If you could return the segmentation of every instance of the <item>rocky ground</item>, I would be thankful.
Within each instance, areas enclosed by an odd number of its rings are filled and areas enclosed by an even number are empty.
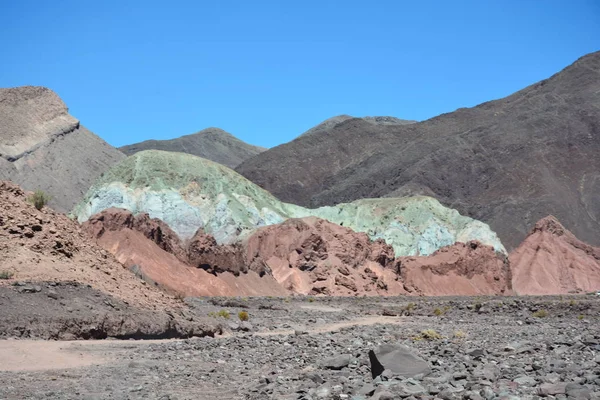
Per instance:
[[[368,298],[201,298],[187,299],[195,318],[210,316],[224,327],[224,333],[215,337],[143,341],[123,340],[46,342],[13,339],[0,341],[0,380],[0,398],[71,399],[395,399],[589,399],[600,398],[600,335],[599,331],[600,299],[583,295],[558,297]],[[240,322],[238,312],[248,312],[248,321]]]

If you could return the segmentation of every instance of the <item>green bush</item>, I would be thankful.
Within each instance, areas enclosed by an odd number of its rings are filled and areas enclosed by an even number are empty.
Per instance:
[[[14,275],[14,273],[13,272],[4,270],[5,271],[0,271],[0,279],[5,280],[11,279]]]
[[[230,313],[226,310],[220,310],[217,314],[217,315],[226,319],[229,319],[230,317]]]
[[[43,191],[41,190],[37,190],[30,196],[29,196],[27,200],[38,210],[41,210],[51,199],[51,197]]]
[[[544,318],[548,316],[548,312],[546,310],[542,309],[533,313],[532,316],[538,318]]]
[[[245,311],[241,311],[238,313],[238,317],[240,321],[248,321],[249,317],[249,314]]]

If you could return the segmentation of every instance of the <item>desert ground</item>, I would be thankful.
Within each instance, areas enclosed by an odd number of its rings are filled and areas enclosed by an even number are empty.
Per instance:
[[[538,297],[345,297],[185,298],[195,318],[210,318],[218,328],[213,336],[157,340],[82,340],[48,341],[11,338],[0,341],[0,398],[7,399],[317,399],[588,399],[600,398],[600,300],[594,294]],[[15,298],[37,295],[4,286],[0,304]],[[17,310],[24,320],[47,317],[32,308]],[[369,350],[374,350],[384,369],[373,379],[374,368],[369,357]],[[381,345],[394,345],[395,355],[389,362],[381,352]],[[240,321],[239,312],[248,313],[248,321]],[[88,305],[88,313],[98,312],[93,305]],[[22,298],[18,304],[27,305],[28,300]]]

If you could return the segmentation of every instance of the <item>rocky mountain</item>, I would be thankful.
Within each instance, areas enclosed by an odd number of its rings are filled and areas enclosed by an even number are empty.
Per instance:
[[[528,236],[519,247],[512,252],[509,257],[513,274],[513,285],[517,294],[526,294],[539,295],[577,293],[596,291],[600,290],[600,248],[591,246],[583,242],[562,226],[553,215],[539,220]]]
[[[300,135],[300,137],[309,135],[326,133],[338,125],[347,120],[355,118],[349,115],[344,114],[330,118],[317,125]],[[403,120],[395,117],[385,116],[376,116],[372,117],[368,116],[360,118],[362,120],[375,125],[406,125],[418,122],[411,120]]]
[[[500,252],[505,251],[497,237],[486,224],[461,215],[457,211],[444,207],[434,199],[428,197],[365,199],[350,203],[316,209],[308,209],[279,201],[269,193],[223,165],[188,154],[150,150],[134,154],[117,164],[103,175],[90,189],[83,200],[73,209],[73,214],[81,222],[106,209],[115,207],[130,210],[135,214],[148,213],[150,217],[162,220],[183,240],[191,239],[199,229],[213,236],[218,244],[228,244],[238,242],[259,227],[280,223],[289,218],[318,217],[353,230],[366,233],[372,240],[383,239],[394,248],[397,255],[427,255],[442,247],[461,241],[478,240],[493,247]]]
[[[255,156],[237,167],[238,172],[282,200],[305,206],[331,205],[363,198],[398,197],[420,194],[432,196],[463,214],[488,223],[508,248],[515,248],[526,236],[530,226],[545,215],[554,214],[579,238],[595,245],[600,245],[600,202],[595,200],[600,196],[600,68],[600,51],[585,56],[555,75],[502,99],[488,102],[472,108],[463,108],[422,122],[406,125],[381,125],[354,118],[333,124],[326,135],[309,134]]]
[[[208,128],[196,133],[169,140],[148,140],[118,148],[127,155],[131,155],[144,150],[158,150],[187,153],[211,160],[229,167],[234,168],[242,162],[268,149],[251,145],[240,140],[224,130],[217,128]]]
[[[98,177],[110,166],[124,158],[123,154],[109,145],[80,124],[79,120],[68,114],[68,109],[62,100],[51,90],[41,87],[26,86],[16,88],[0,89],[0,179],[10,180],[19,184],[28,190],[41,189],[52,196],[51,206],[60,211],[70,210],[82,197],[85,192]]]

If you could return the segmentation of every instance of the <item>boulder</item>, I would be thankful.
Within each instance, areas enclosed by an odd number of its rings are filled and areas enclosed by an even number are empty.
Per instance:
[[[429,374],[431,371],[427,362],[420,357],[408,347],[403,345],[384,344],[369,352],[369,357],[371,365],[371,371],[373,379],[379,376],[385,370],[390,370],[396,375],[408,378],[423,374]]]

